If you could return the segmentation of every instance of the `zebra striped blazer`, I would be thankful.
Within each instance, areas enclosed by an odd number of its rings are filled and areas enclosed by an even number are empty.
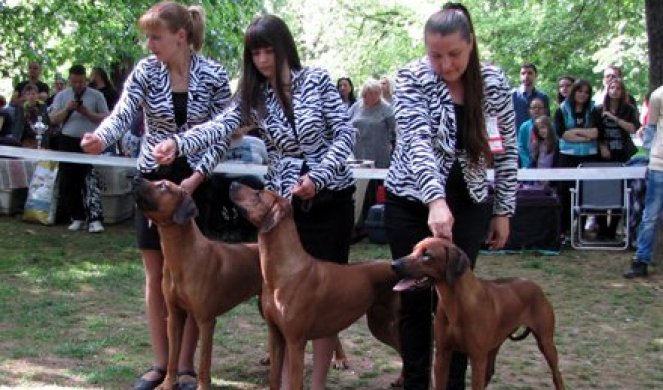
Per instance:
[[[291,197],[290,189],[298,181],[304,161],[310,169],[308,173],[317,191],[326,188],[333,190],[345,189],[354,184],[354,179],[345,161],[352,152],[355,139],[355,129],[350,126],[348,116],[338,91],[326,71],[318,68],[305,68],[291,71],[292,81],[292,98],[294,114],[294,129],[290,124],[275,92],[267,82],[263,88],[266,111],[264,118],[258,118],[254,111],[253,118],[260,128],[268,151],[268,168],[265,187],[287,198]],[[232,132],[242,126],[239,98],[236,98],[223,113],[209,122],[191,129],[187,133],[175,135],[179,153],[187,155],[212,145],[221,143],[226,144]]]
[[[456,122],[452,98],[444,81],[433,71],[427,57],[409,64],[398,72],[394,96],[396,117],[399,133],[386,180],[386,188],[395,195],[426,203],[445,197],[446,181],[455,157],[459,160],[471,199],[477,203],[484,201],[488,194],[486,162],[482,159],[478,164],[469,164],[469,157],[465,151],[456,152]],[[482,66],[485,96],[484,111],[487,116],[496,117],[505,152],[493,154],[495,172],[496,192],[493,215],[512,215],[515,210],[515,195],[517,183],[517,147],[511,91],[501,69],[493,66]],[[472,99],[471,95],[466,95],[466,99]]]
[[[158,60],[152,55],[140,61],[133,70],[125,83],[123,92],[114,110],[100,125],[95,132],[106,145],[116,142],[129,127],[139,108],[143,107],[145,128],[138,160],[138,169],[142,172],[150,172],[159,167],[152,154],[153,149],[158,143],[186,130],[192,126],[206,122],[223,111],[231,97],[227,72],[221,65],[196,53],[192,53],[190,66],[186,124],[177,129],[174,112],[170,76],[166,65]],[[195,170],[207,175],[211,172],[220,160],[227,145],[214,145],[188,157],[188,163]]]

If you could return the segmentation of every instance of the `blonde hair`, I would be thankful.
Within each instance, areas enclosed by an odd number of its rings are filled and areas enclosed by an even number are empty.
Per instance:
[[[376,93],[381,96],[382,95],[381,86],[379,81],[375,79],[368,79],[363,83],[360,95],[363,99],[367,93],[372,92]]]
[[[144,32],[151,30],[160,26],[164,26],[174,33],[181,29],[185,31],[187,35],[187,41],[195,51],[200,51],[203,45],[204,40],[205,18],[205,10],[200,6],[194,5],[187,7],[176,2],[170,1],[163,1],[156,4],[146,11],[139,19],[137,23],[140,30]]]

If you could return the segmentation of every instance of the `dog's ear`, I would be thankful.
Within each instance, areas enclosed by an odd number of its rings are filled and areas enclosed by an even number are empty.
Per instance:
[[[182,225],[186,223],[190,220],[198,215],[198,210],[196,205],[192,197],[187,194],[183,194],[183,198],[175,212],[173,216],[173,221],[177,224]]]
[[[288,201],[281,201],[277,200],[277,201],[272,207],[268,214],[264,218],[259,230],[259,233],[266,233],[270,231],[282,220],[291,213],[292,208]]]
[[[447,282],[451,287],[457,279],[466,271],[470,264],[469,260],[463,251],[458,248],[454,246],[446,247],[447,257],[447,267],[445,272]]]

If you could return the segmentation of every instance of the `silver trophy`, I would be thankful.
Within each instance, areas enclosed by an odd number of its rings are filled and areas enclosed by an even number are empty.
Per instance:
[[[49,127],[43,123],[42,116],[37,116],[37,120],[33,126],[34,132],[35,130],[37,145],[37,149],[41,149],[41,143],[43,136]]]

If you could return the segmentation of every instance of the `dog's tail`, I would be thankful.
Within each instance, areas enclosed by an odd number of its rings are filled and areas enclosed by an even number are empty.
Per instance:
[[[523,332],[519,335],[515,334],[518,329],[517,328],[509,335],[509,339],[513,341],[520,341],[525,339],[531,332],[530,328],[526,327]]]

